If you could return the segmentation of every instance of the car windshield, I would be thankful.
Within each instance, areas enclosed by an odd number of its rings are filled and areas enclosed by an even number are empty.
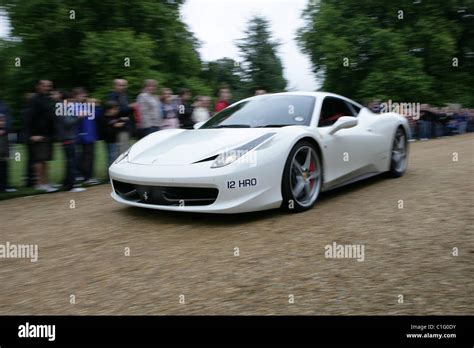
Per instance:
[[[249,128],[272,127],[281,127],[291,125],[302,125],[309,126],[311,119],[315,102],[315,97],[309,96],[285,95],[266,95],[238,103],[231,106],[218,113],[203,125],[200,129],[221,128]]]

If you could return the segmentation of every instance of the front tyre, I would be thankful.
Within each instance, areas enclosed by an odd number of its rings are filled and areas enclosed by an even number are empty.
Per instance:
[[[391,158],[391,163],[389,172],[389,176],[396,178],[401,177],[405,173],[407,166],[408,143],[405,131],[400,126],[396,132],[393,143],[392,147]]]
[[[307,141],[301,141],[294,146],[289,155],[285,165],[282,182],[282,193],[283,199],[282,208],[289,211],[296,212],[301,212],[310,209],[315,203],[320,191],[322,180],[322,170],[321,161],[314,145]]]

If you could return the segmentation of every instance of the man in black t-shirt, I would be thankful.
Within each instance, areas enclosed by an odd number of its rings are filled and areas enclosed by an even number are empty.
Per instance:
[[[35,170],[37,181],[35,188],[47,192],[53,192],[58,190],[48,185],[47,170],[47,166],[46,162],[52,160],[52,150],[55,133],[54,103],[50,95],[52,88],[52,82],[48,80],[40,80],[36,86],[36,94],[30,100],[28,110],[27,123],[26,127],[27,139],[31,147],[31,152],[34,170]]]

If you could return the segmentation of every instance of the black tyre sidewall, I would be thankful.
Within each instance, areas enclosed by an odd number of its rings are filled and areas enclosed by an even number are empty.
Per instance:
[[[392,161],[392,155],[394,144],[394,142],[398,132],[401,131],[405,136],[406,159],[407,163],[408,161],[408,140],[407,135],[403,127],[398,127],[394,135],[392,143],[392,146],[390,154],[390,165],[389,176],[393,178],[398,178],[404,175],[405,172],[407,167],[408,163],[406,165],[404,170],[400,172],[395,169],[396,164]]]
[[[281,190],[283,199],[281,207],[283,210],[296,213],[306,211],[312,208],[317,200],[317,198],[311,205],[306,207],[299,204],[293,196],[290,185],[290,173],[293,157],[300,147],[307,146],[312,148],[318,158],[319,163],[321,172],[320,176],[322,182],[322,177],[323,173],[322,162],[320,157],[313,144],[307,141],[303,140],[294,145],[294,146],[290,152],[286,161],[282,177]],[[293,208],[290,207],[290,202],[293,202]],[[322,183],[321,183],[319,190],[321,189]]]

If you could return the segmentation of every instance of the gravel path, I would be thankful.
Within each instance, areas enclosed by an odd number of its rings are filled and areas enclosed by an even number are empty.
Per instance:
[[[91,188],[85,193],[60,193],[21,198],[0,202],[0,243],[39,244],[39,260],[35,263],[22,259],[0,259],[0,314],[290,314],[474,314],[474,184],[474,135],[467,135],[412,143],[409,167],[405,176],[399,179],[374,178],[321,195],[317,204],[311,211],[294,215],[273,211],[231,216],[174,213],[125,207],[117,204],[109,197],[110,187],[106,185]],[[365,249],[365,260],[325,258],[325,246],[334,242],[341,244],[362,244]],[[453,152],[458,153],[459,161],[453,161]],[[241,256],[233,256],[236,246]],[[452,256],[455,246],[460,256]],[[294,295],[294,303],[289,303],[289,295]],[[70,303],[71,295],[75,295],[75,304]],[[125,255],[125,248],[130,248],[130,256]],[[399,200],[403,200],[403,209],[399,209]],[[75,208],[71,209],[71,200],[75,200]]]

